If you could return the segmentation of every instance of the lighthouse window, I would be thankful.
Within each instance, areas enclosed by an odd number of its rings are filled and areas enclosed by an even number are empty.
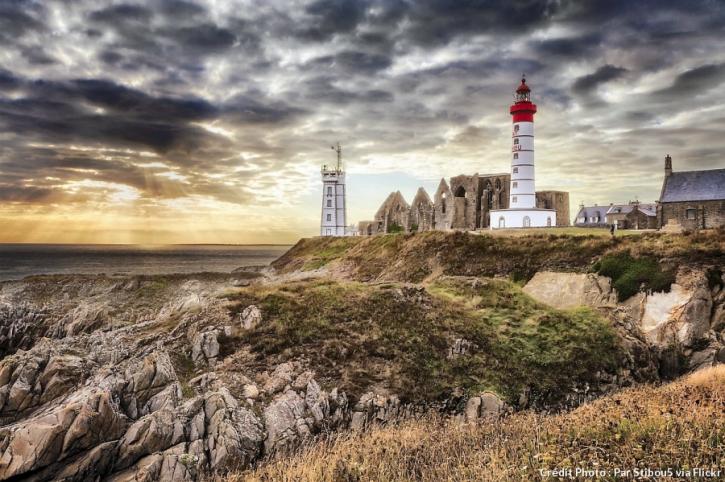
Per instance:
[[[518,153],[514,153],[513,156],[514,159],[518,159]]]
[[[332,207],[332,200],[328,199],[327,202],[327,207]]]
[[[331,218],[331,214],[327,214],[326,219],[327,221],[331,221],[332,220]]]
[[[514,132],[518,132],[520,127],[518,124],[514,126]]]
[[[518,167],[514,167],[513,169],[513,173],[518,173]]]
[[[518,187],[518,183],[517,182],[513,182],[512,184],[512,188],[516,188]]]
[[[514,145],[518,145],[519,144],[519,140],[520,139],[516,138],[514,140]]]
[[[517,198],[518,197],[514,196],[512,198],[512,203],[516,203],[517,202]]]
[[[327,188],[327,194],[328,196],[332,195],[332,187],[330,186],[328,187]]]

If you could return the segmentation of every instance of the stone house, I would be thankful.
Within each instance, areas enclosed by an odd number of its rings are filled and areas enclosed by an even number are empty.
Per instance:
[[[664,228],[669,230],[718,228],[725,225],[725,169],[677,172],[672,171],[672,159],[668,154],[665,159],[665,174],[660,197],[657,207],[657,223],[659,228]]]
[[[609,225],[616,225],[618,229],[656,229],[657,225],[656,208],[655,204],[640,203],[639,201],[631,201],[626,204],[611,204],[606,213],[606,223]]]
[[[596,205],[590,206],[585,206],[581,204],[574,221],[574,226],[579,227],[607,227],[606,214],[609,206],[600,206]]]

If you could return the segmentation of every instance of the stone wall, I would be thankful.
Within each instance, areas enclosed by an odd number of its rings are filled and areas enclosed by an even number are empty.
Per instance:
[[[476,224],[477,212],[480,211],[480,200],[478,197],[478,175],[471,176],[461,175],[451,178],[450,189],[453,195],[453,201],[454,211],[452,217],[451,229],[459,229],[472,230],[476,228]]]
[[[627,229],[657,229],[657,218],[654,216],[648,216],[636,208],[629,213],[625,217],[626,224],[625,227]]]
[[[536,204],[537,208],[552,209],[556,210],[556,226],[570,226],[569,192],[561,191],[536,191]]]
[[[450,185],[442,178],[432,201],[423,188],[419,189],[410,207],[399,191],[390,194],[378,210],[373,221],[364,221],[359,224],[359,235],[370,235],[389,232],[390,225],[396,224],[408,231],[448,230],[452,229],[467,230],[484,229],[490,226],[490,214],[492,210],[505,209],[509,208],[510,174],[484,175],[475,174],[470,176],[462,175],[451,178]],[[561,191],[541,191],[536,193],[537,207],[556,210],[557,226],[569,226],[569,193]]]
[[[680,225],[684,229],[703,229],[716,228],[721,226],[725,226],[725,200],[716,200],[712,201],[676,202],[658,204],[658,227],[662,227],[666,225],[675,223]],[[694,218],[688,218],[688,210],[694,210],[690,212]]]

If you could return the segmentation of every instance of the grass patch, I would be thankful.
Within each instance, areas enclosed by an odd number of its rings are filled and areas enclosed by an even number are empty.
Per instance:
[[[293,456],[279,457],[250,471],[215,478],[226,482],[257,481],[388,481],[393,482],[455,480],[505,481],[542,480],[540,470],[571,468],[608,470],[611,474],[615,469],[670,468],[677,470],[699,468],[722,470],[725,427],[722,423],[722,407],[725,402],[725,365],[694,373],[684,380],[660,387],[645,386],[626,390],[584,405],[568,413],[553,415],[521,412],[499,421],[486,421],[479,424],[461,424],[447,421],[433,415],[420,420],[409,420],[396,425],[374,428],[367,432],[335,434],[313,445],[305,447]],[[577,480],[599,480],[603,478],[579,476]],[[638,478],[631,474],[616,477],[628,480]]]
[[[372,285],[352,282],[308,281],[273,287],[248,287],[229,297],[236,302],[233,315],[250,304],[259,305],[265,321],[254,329],[226,342],[234,346],[221,348],[231,352],[235,346],[249,346],[260,367],[300,357],[308,359],[319,375],[357,397],[374,386],[386,388],[406,401],[431,401],[441,399],[458,386],[473,392],[491,388],[515,404],[523,389],[530,391],[533,402],[543,405],[558,402],[573,383],[597,383],[593,376],[598,370],[615,371],[621,352],[613,330],[606,321],[591,311],[582,310],[569,312],[554,310],[534,302],[510,281],[451,278],[441,278],[427,288],[396,284]],[[456,338],[465,338],[477,347],[466,356],[449,358],[449,350]]]
[[[676,277],[672,270],[666,270],[661,267],[657,260],[651,257],[644,257],[634,258],[626,251],[604,256],[591,267],[597,273],[611,278],[617,291],[619,300],[623,301],[631,297],[642,289],[647,290],[668,292]]]

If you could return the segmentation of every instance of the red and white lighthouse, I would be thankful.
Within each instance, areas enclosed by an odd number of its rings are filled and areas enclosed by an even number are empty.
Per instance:
[[[509,208],[536,208],[534,157],[534,115],[537,110],[536,105],[531,102],[530,95],[530,89],[526,83],[523,77],[516,91],[514,104],[510,107],[513,123],[512,144],[511,181]]]
[[[536,105],[531,102],[531,91],[523,77],[521,83],[516,90],[513,103],[510,108],[513,122],[510,196],[508,209],[498,209],[490,211],[491,222],[490,229],[511,228],[522,228],[556,226],[556,210],[536,207],[534,152],[534,115],[537,111]]]

